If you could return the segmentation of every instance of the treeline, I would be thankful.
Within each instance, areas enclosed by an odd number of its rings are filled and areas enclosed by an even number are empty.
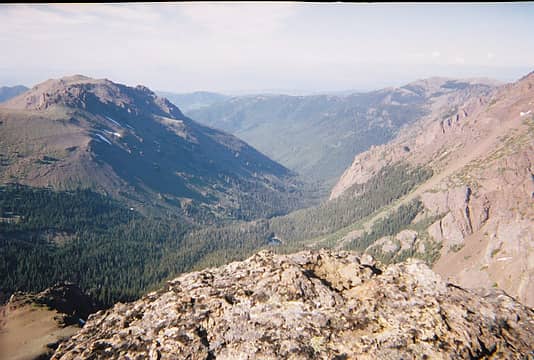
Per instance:
[[[397,263],[412,257],[418,258],[426,262],[429,266],[433,265],[440,255],[441,243],[433,241],[428,241],[428,234],[424,235],[428,226],[441,217],[440,215],[428,217],[414,224],[413,222],[417,215],[423,211],[424,207],[422,203],[418,198],[406,204],[401,205],[396,209],[389,212],[385,216],[374,222],[370,230],[365,232],[359,237],[348,243],[345,248],[350,250],[365,251],[384,264]],[[419,241],[423,241],[422,247],[418,246],[402,250],[388,252],[384,252],[380,246],[370,246],[378,240],[387,236],[393,236],[405,229],[417,230]],[[398,240],[392,240],[398,242]]]
[[[308,239],[329,234],[354,223],[364,218],[406,194],[416,186],[432,176],[432,171],[422,167],[412,167],[402,162],[383,168],[365,184],[357,184],[352,187],[341,197],[312,208],[297,211],[282,217],[274,218],[270,222],[271,230],[280,238],[289,242]]]
[[[417,215],[417,214],[423,210],[423,206],[420,200],[412,200],[411,202],[405,205],[400,205],[398,209],[388,214],[374,223],[370,231],[365,233],[360,237],[353,240],[348,244],[347,249],[356,250],[362,251],[366,249],[377,240],[383,237],[394,235],[407,227]]]

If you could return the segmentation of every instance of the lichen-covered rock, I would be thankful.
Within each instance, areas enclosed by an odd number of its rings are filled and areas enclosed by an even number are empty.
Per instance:
[[[283,359],[449,359],[472,358],[519,359],[534,355],[534,312],[498,290],[477,293],[446,283],[423,263],[414,260],[391,266],[382,271],[374,266],[372,260],[361,261],[354,253],[325,251],[280,255],[263,251],[242,262],[237,262],[221,267],[183,275],[169,282],[164,289],[148,294],[132,304],[117,304],[114,308],[92,315],[82,331],[58,348],[53,359]]]

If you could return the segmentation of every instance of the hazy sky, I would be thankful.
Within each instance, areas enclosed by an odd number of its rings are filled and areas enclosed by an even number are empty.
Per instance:
[[[29,86],[47,79],[78,73],[99,78],[106,78],[130,85],[143,84],[153,89],[173,91],[211,90],[226,92],[270,90],[301,90],[308,91],[358,89],[369,89],[398,85],[420,78],[432,76],[470,77],[486,76],[508,81],[515,79],[534,69],[534,3],[484,4],[317,4],[289,3],[213,3],[19,5],[0,5],[0,85],[24,84]]]

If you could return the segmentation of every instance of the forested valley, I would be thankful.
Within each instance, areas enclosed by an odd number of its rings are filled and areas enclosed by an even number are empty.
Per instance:
[[[264,247],[270,247],[279,253],[298,250],[309,244],[311,239],[331,233],[362,219],[406,194],[415,186],[431,176],[431,171],[424,168],[411,168],[404,163],[385,167],[365,184],[356,185],[341,198],[282,216],[246,222],[240,221],[227,221],[208,227],[186,223],[175,215],[145,216],[104,195],[88,190],[60,192],[44,188],[34,188],[16,184],[3,186],[0,192],[0,272],[7,275],[0,280],[0,288],[8,294],[14,291],[39,291],[61,281],[75,282],[97,300],[101,307],[107,307],[118,301],[129,301],[158,286],[167,279],[185,271],[212,266],[243,258]],[[364,238],[365,244],[350,244],[351,248],[359,249],[391,231],[391,226],[398,228],[407,222],[401,215],[392,225],[374,229],[371,235]],[[418,206],[409,208],[410,217],[417,213]],[[282,241],[277,244],[270,242],[274,235]]]

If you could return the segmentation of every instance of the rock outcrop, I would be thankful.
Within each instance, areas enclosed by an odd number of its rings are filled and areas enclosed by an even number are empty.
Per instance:
[[[11,296],[7,305],[8,308],[17,308],[25,305],[32,304],[43,306],[56,311],[64,315],[64,321],[74,323],[78,323],[80,319],[84,321],[87,320],[88,316],[96,311],[98,307],[93,299],[82,291],[77,285],[69,282],[63,282],[35,294],[22,292],[16,292]]]
[[[94,301],[77,286],[71,283],[60,283],[39,293],[29,293],[17,292],[11,295],[8,302],[4,306],[0,306],[0,359],[13,360],[49,359],[59,343],[77,333],[89,315],[97,310]]]
[[[255,359],[393,359],[526,358],[533,356],[534,332],[534,311],[520,304],[500,290],[470,291],[445,282],[422,262],[412,260],[380,270],[367,255],[360,258],[349,252],[302,252],[291,255],[276,255],[271,252],[263,251],[242,262],[183,275],[167,283],[165,288],[148,294],[134,303],[117,305],[111,309],[93,314],[80,332],[58,348],[53,359]]]

